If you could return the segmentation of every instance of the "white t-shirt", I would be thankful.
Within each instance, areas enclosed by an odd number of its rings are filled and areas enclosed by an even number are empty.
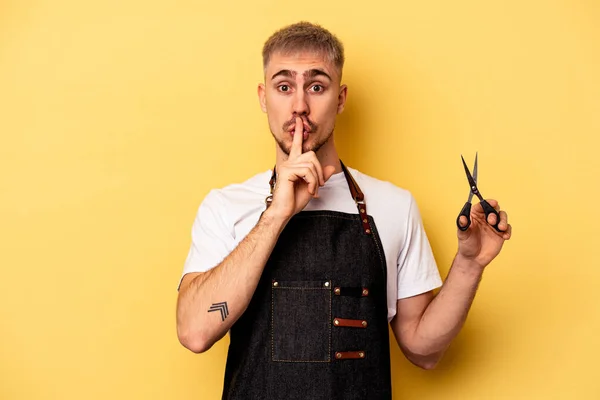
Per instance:
[[[372,216],[376,225],[384,251],[387,265],[387,290],[388,322],[395,316],[397,299],[418,295],[441,286],[442,282],[429,242],[423,227],[419,210],[411,193],[390,183],[366,175],[352,168],[347,168],[363,192],[368,214]],[[191,272],[204,272],[218,265],[238,245],[257,223],[261,213],[266,209],[265,200],[270,191],[269,183],[272,173],[272,169],[254,176],[242,183],[234,184],[210,191],[200,205],[192,229],[192,243],[184,267],[182,276]],[[319,199],[311,199],[305,210],[328,210],[354,214],[358,214],[358,210],[349,190],[344,174],[341,172],[333,175],[319,191]]]

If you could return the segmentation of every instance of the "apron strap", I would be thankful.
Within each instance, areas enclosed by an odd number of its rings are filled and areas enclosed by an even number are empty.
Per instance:
[[[369,223],[366,205],[364,199],[364,195],[359,186],[354,179],[342,161],[340,159],[340,163],[353,199],[357,206],[364,233],[368,235],[373,234]],[[271,205],[276,178],[276,169],[274,166],[271,178],[269,182],[270,188],[270,193],[265,200],[267,208]]]
[[[364,200],[364,195],[360,188],[346,167],[340,159],[341,166],[344,172],[350,191],[358,209],[364,233],[370,235],[372,232],[368,219],[366,204]]]

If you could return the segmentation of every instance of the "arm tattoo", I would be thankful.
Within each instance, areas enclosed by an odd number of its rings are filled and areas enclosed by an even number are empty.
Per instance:
[[[223,322],[225,319],[228,315],[229,314],[227,304],[226,302],[220,302],[222,303],[218,303],[212,304],[208,312],[220,311],[222,320]]]

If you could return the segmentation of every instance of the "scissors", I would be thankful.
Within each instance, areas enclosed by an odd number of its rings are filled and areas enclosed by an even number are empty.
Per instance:
[[[500,223],[500,217],[498,213],[481,195],[477,187],[477,152],[472,176],[469,170],[462,155],[461,156],[462,162],[469,182],[470,188],[469,196],[456,221],[458,228],[462,231],[466,231],[469,227],[471,223],[470,214],[472,204],[471,203],[474,194],[479,198],[479,199],[485,213],[486,222],[488,221],[488,217],[491,213],[496,215],[496,224],[492,226],[499,232],[501,232],[497,225]],[[467,220],[466,226],[461,226],[460,221],[459,222],[461,216],[465,216]]]

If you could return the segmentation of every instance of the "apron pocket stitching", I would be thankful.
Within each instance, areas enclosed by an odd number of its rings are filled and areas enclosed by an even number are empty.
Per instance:
[[[271,291],[271,361],[280,362],[327,363],[331,362],[332,334],[331,330],[332,306],[332,288],[331,281],[283,281],[273,280]],[[311,335],[300,335],[300,343],[291,343],[286,340],[299,339],[297,334],[303,326],[312,326],[317,325]],[[305,307],[309,313],[296,313],[293,317],[287,309],[293,307]],[[326,347],[319,351],[318,344],[320,340],[326,339],[328,343]],[[318,295],[317,290],[325,290],[328,299]],[[297,315],[304,316],[306,320],[297,320]],[[279,328],[283,328],[283,333],[274,331]],[[304,294],[312,293],[307,299]],[[319,304],[321,304],[321,311],[319,316]],[[308,359],[293,359],[306,357]]]

